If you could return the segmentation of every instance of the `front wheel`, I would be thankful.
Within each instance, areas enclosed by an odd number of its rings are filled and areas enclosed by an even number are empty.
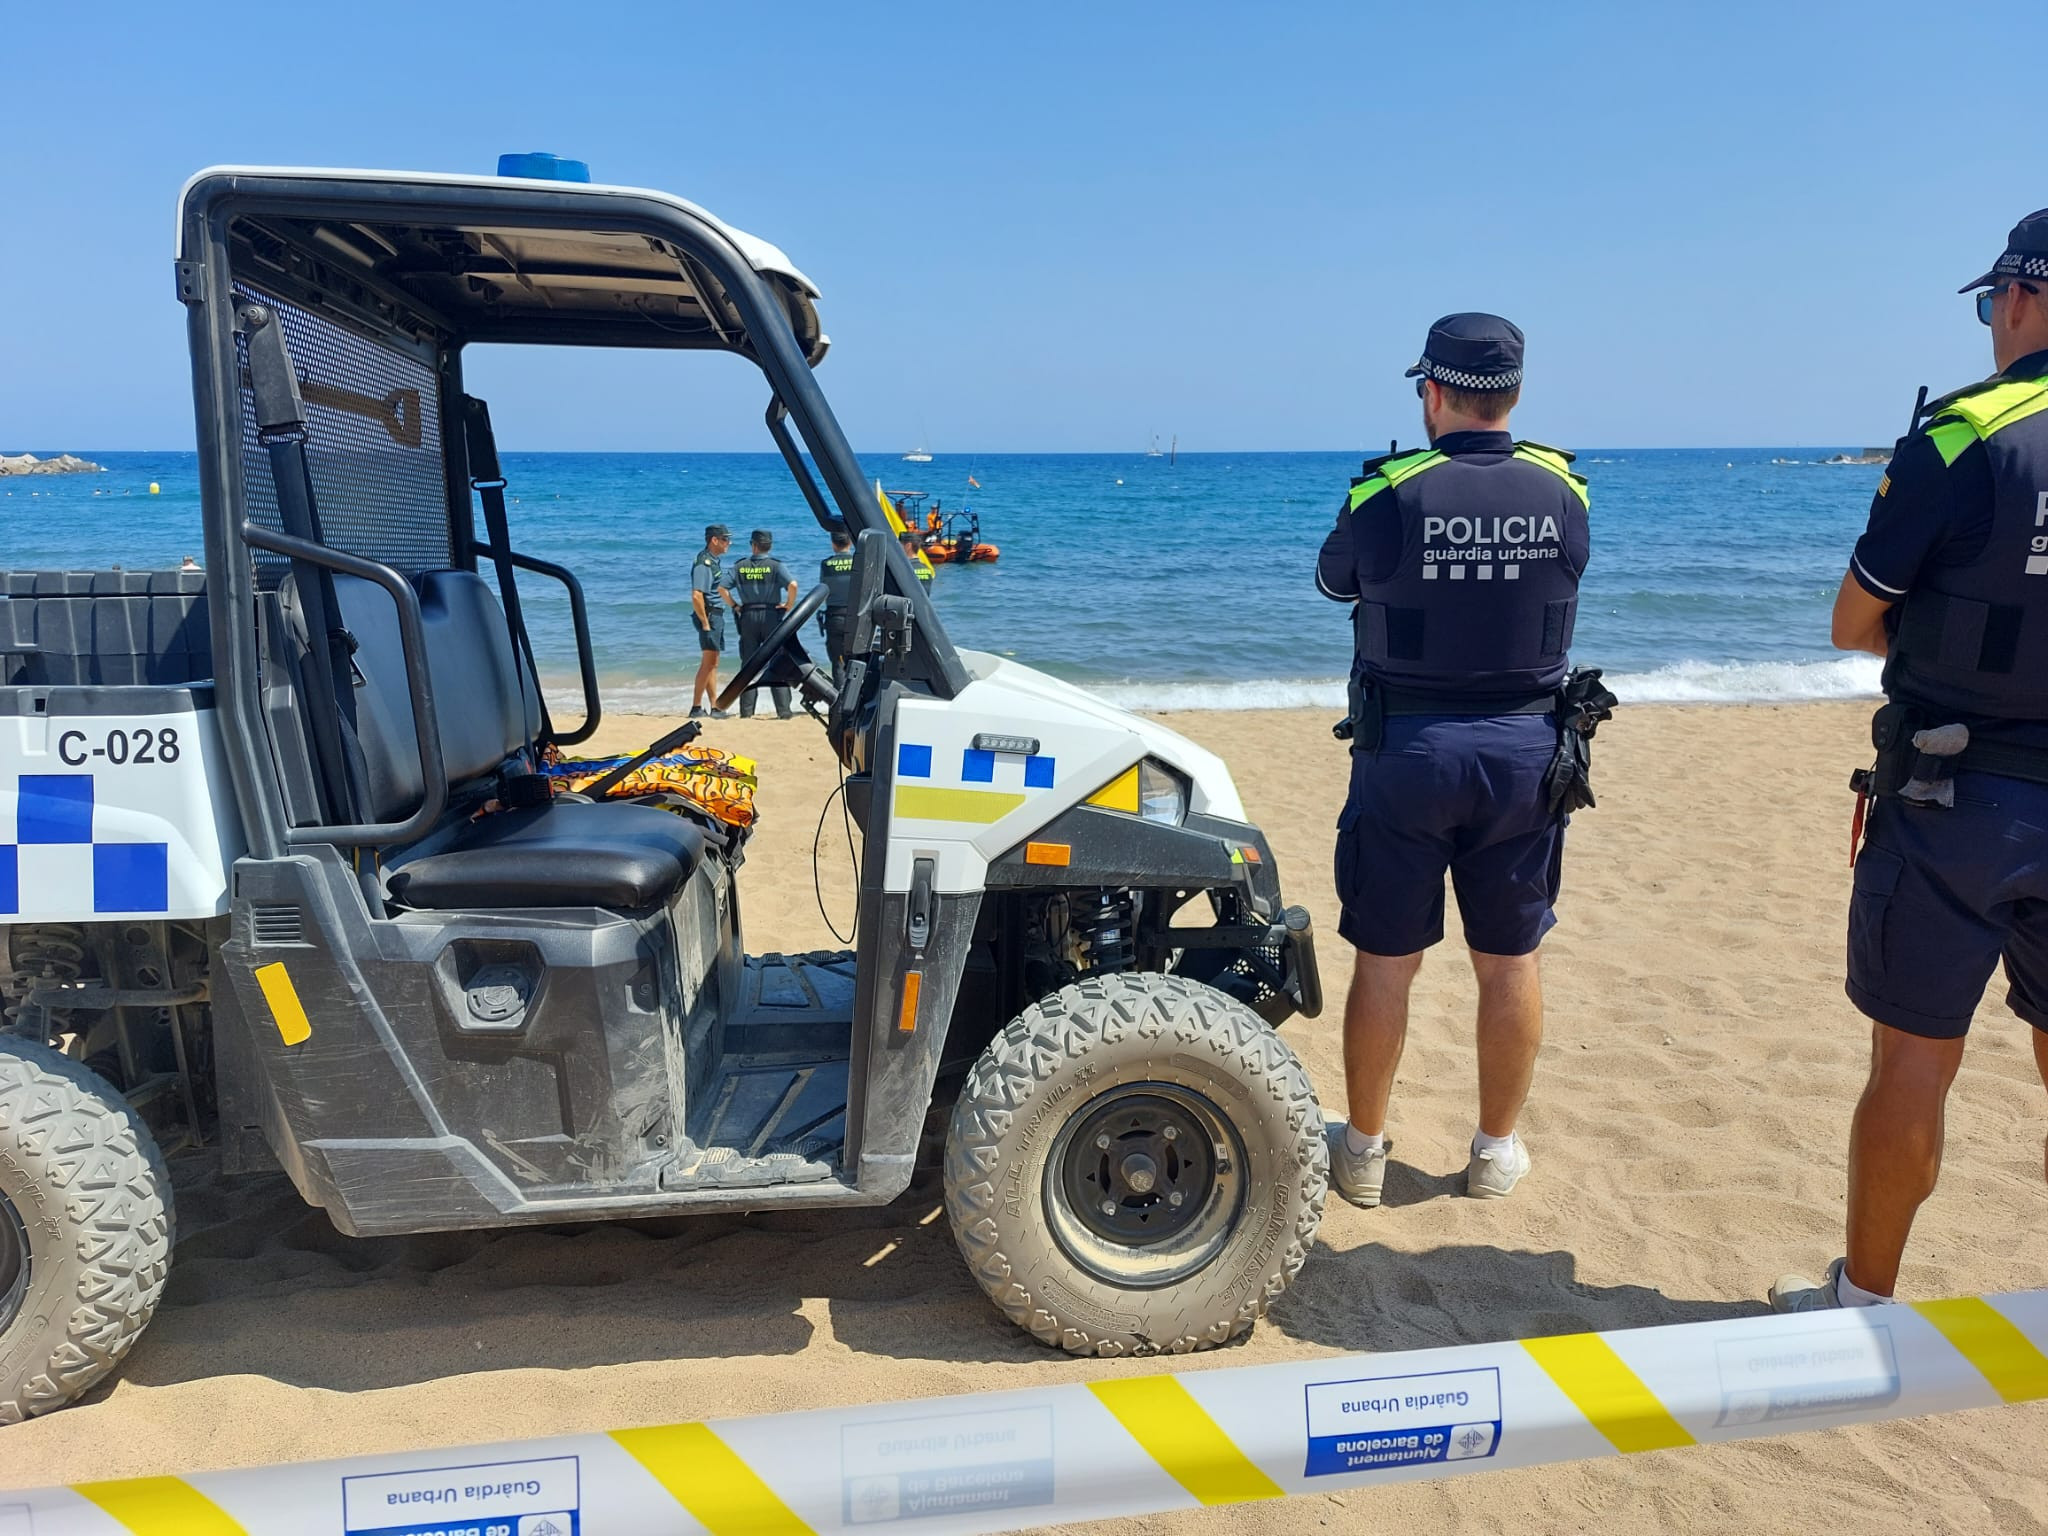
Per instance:
[[[1248,1330],[1292,1281],[1311,1248],[1327,1188],[1326,1152],[1314,1090],[1296,1055],[1258,1015],[1215,990],[1175,976],[1138,973],[1084,979],[1027,1008],[982,1053],[957,1102],[947,1140],[945,1179],[949,1220],[969,1267],[999,1309],[1037,1338],[1075,1353],[1102,1355],[1180,1353],[1218,1345]]]
[[[111,1084],[58,1052],[22,1039],[0,1039],[0,1426],[65,1405],[115,1368],[152,1316],[165,1281],[172,1239],[172,1195],[167,1171],[149,1132]]]

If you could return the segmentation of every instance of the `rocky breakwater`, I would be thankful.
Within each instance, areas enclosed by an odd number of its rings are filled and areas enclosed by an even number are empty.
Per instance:
[[[24,453],[19,455],[0,454],[0,477],[24,475],[42,475],[84,473],[105,473],[105,467],[68,453],[49,459],[41,459],[33,454]]]

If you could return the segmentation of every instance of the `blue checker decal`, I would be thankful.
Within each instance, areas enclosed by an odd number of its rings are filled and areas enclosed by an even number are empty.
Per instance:
[[[897,773],[898,777],[928,778],[932,777],[932,748],[928,745],[917,745],[899,742]]]
[[[168,847],[167,843],[99,844],[92,848],[94,911],[100,913],[168,911]]]
[[[19,901],[18,853],[15,845],[0,845],[0,914],[9,915],[19,914]]]
[[[1048,789],[1054,787],[1056,758],[1044,755],[1031,755],[1026,757],[1024,765],[1024,782],[1027,788]]]
[[[18,781],[18,842],[24,844],[90,844],[93,810],[93,780],[90,774],[20,774]]]
[[[963,754],[962,781],[969,783],[993,783],[995,767],[995,754],[990,751],[969,748]]]

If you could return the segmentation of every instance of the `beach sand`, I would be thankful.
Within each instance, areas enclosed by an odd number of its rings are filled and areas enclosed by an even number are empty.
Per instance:
[[[1424,965],[1391,1124],[1397,1150],[1384,1209],[1363,1213],[1332,1197],[1309,1266],[1249,1343],[1189,1361],[1193,1368],[1759,1314],[1764,1288],[1785,1268],[1817,1274],[1840,1249],[1845,1131],[1866,1063],[1867,1026],[1841,996],[1850,769],[1866,756],[1864,703],[1767,707],[1628,707],[1601,734],[1595,773],[1601,805],[1574,822],[1558,928],[1545,947],[1550,1026],[1525,1124],[1535,1171],[1510,1201],[1477,1203],[1457,1195],[1474,1113],[1470,968],[1447,946]],[[930,1181],[886,1211],[360,1241],[340,1237],[277,1176],[222,1184],[200,1162],[181,1171],[181,1242],[162,1309],[117,1382],[74,1409],[0,1432],[0,1487],[189,1470],[1031,1385],[1158,1369],[1157,1363],[1072,1361],[1003,1324],[960,1265]],[[1118,1522],[1129,1531],[1398,1529],[1408,1533],[1593,1531],[2048,1532],[2048,1402],[1950,1417],[1292,1500],[1220,1513]],[[1993,984],[1952,1100],[1944,1183],[1921,1216],[1901,1285],[1911,1298],[2026,1288],[2048,1275],[2043,1098],[2028,1037]],[[1330,1009],[1286,1029],[1331,1104],[1342,1109],[1338,1021],[1349,959],[1337,934],[1329,849],[1347,763],[1317,711],[1170,716],[1172,725],[1225,756],[1279,859],[1286,892],[1314,912]],[[811,837],[834,766],[815,725],[764,720],[717,725],[709,738],[761,759],[764,821],[741,879],[750,948],[830,945],[812,894]],[[848,906],[845,846],[826,840],[828,899],[843,922]],[[599,746],[638,746],[668,722],[608,721]]]

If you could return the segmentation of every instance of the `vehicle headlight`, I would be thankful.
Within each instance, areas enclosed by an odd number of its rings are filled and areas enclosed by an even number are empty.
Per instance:
[[[1141,761],[1138,768],[1138,796],[1140,817],[1149,821],[1178,826],[1184,820],[1188,806],[1188,790],[1180,776],[1158,761],[1148,758]]]

